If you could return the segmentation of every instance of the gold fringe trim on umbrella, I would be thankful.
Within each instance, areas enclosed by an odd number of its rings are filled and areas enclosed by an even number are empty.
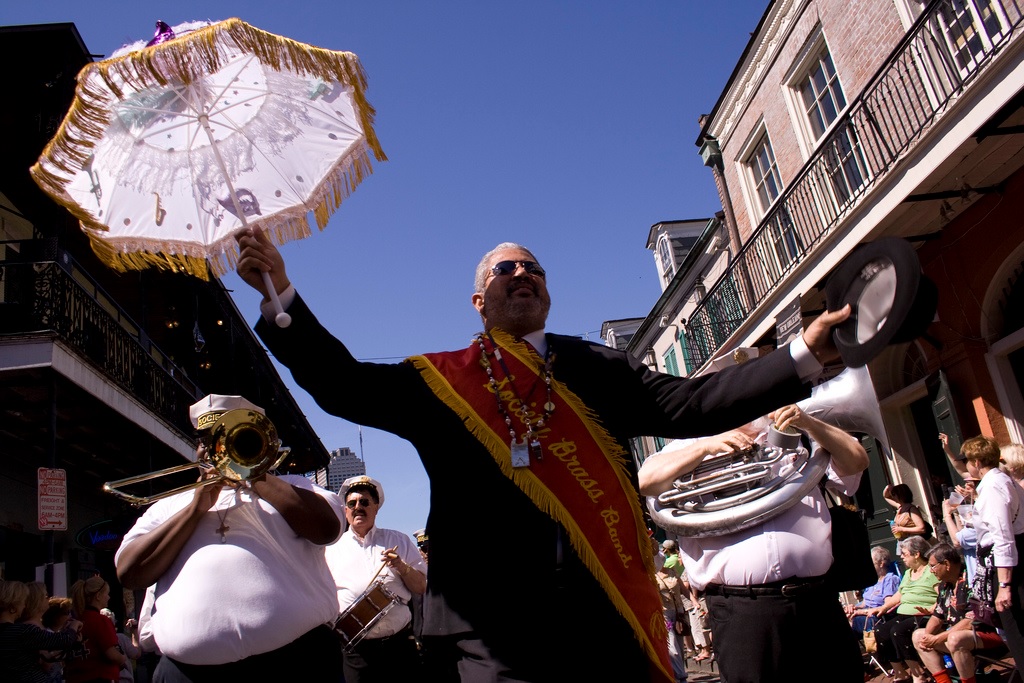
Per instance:
[[[105,226],[95,227],[83,223],[83,229],[89,237],[92,249],[104,264],[119,272],[153,267],[186,272],[207,281],[211,274],[219,278],[235,267],[239,255],[234,235],[225,236],[215,243],[208,245],[170,240],[157,241],[151,238],[111,237]],[[363,145],[341,158],[327,177],[314,191],[310,203],[273,214],[252,224],[262,230],[276,246],[308,237],[312,234],[308,219],[311,204],[320,231],[324,229],[331,214],[355,189],[364,177],[372,173],[369,150]]]
[[[311,234],[305,214],[313,210],[319,229],[323,230],[334,211],[372,171],[370,152],[376,161],[387,161],[373,127],[375,111],[366,98],[366,76],[356,54],[322,49],[257,29],[235,17],[197,30],[167,42],[89,65],[79,71],[77,94],[57,132],[30,171],[37,184],[78,219],[100,258],[117,271],[155,266],[184,270],[206,278],[205,256],[189,253],[155,254],[149,246],[144,253],[132,254],[124,250],[138,246],[125,241],[116,244],[106,241],[107,227],[78,205],[65,189],[70,178],[86,165],[114,114],[114,106],[123,96],[125,85],[139,90],[178,82],[189,83],[223,66],[221,41],[229,40],[243,50],[254,54],[261,63],[277,71],[290,71],[341,83],[350,89],[366,142],[342,158],[315,190],[307,204],[252,223],[267,231],[276,244]],[[213,255],[209,270],[219,276],[237,261],[237,252],[230,246],[219,256]]]

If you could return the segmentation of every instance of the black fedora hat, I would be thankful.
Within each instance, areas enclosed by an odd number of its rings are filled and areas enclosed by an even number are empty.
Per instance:
[[[916,252],[909,242],[901,238],[887,237],[857,247],[839,265],[830,277],[824,291],[829,311],[838,310],[849,303],[853,311],[847,320],[833,328],[833,339],[845,364],[849,367],[862,367],[890,344],[910,341],[923,335],[936,314],[938,294],[935,284],[923,274]]]

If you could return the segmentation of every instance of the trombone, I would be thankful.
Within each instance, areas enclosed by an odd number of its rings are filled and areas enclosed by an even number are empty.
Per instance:
[[[221,415],[210,430],[210,445],[206,458],[144,474],[108,482],[103,485],[103,490],[137,506],[147,505],[158,500],[189,490],[229,481],[240,482],[257,478],[279,467],[290,452],[291,448],[283,447],[272,422],[263,414],[249,409],[234,409]],[[139,496],[123,491],[123,487],[196,468],[206,469],[212,467],[216,469],[217,475],[149,496]]]

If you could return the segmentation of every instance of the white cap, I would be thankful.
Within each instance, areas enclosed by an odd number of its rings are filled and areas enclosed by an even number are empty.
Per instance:
[[[371,477],[363,475],[347,478],[343,483],[340,489],[339,494],[343,500],[347,497],[348,491],[352,488],[360,485],[373,487],[376,491],[378,495],[378,505],[382,506],[385,499],[383,488],[379,481]]]
[[[191,406],[189,412],[191,421],[194,427],[199,430],[209,429],[224,412],[237,409],[247,409],[265,416],[265,411],[241,396],[210,394]]]

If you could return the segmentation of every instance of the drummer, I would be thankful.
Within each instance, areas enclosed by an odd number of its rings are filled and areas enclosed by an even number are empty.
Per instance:
[[[327,547],[326,558],[338,588],[339,609],[344,611],[362,599],[378,579],[400,604],[394,606],[365,633],[345,633],[350,638],[362,636],[356,646],[344,653],[344,680],[348,683],[394,680],[416,680],[420,677],[418,652],[411,625],[412,613],[408,605],[413,595],[421,595],[425,592],[427,566],[410,536],[399,531],[375,527],[376,515],[384,502],[384,491],[379,481],[364,475],[348,478],[342,485],[339,493],[344,501],[348,528],[337,542]]]

